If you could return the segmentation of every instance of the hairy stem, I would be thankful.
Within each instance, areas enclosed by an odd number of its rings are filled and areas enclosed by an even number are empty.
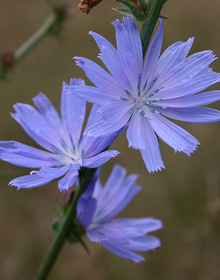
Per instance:
[[[39,42],[45,37],[49,34],[55,35],[59,35],[63,28],[63,24],[68,17],[69,12],[67,4],[61,2],[60,5],[52,6],[53,13],[43,24],[31,37],[18,48],[15,52],[10,49],[5,48],[2,52],[0,56],[0,79],[4,80],[9,72],[13,69],[14,65],[21,61]]]
[[[39,29],[22,45],[21,46],[15,53],[15,57],[14,62],[17,63],[21,61],[26,55],[28,53],[47,35],[51,27],[53,26],[57,19],[55,14],[52,14]]]
[[[64,221],[62,226],[59,231],[51,246],[45,259],[45,261],[41,267],[36,278],[34,279],[39,280],[43,280],[47,279],[47,277],[53,266],[68,235],[71,228],[71,226],[76,216],[76,211],[77,203],[80,197],[86,189],[88,185],[91,181],[95,173],[96,169],[88,169],[82,172],[81,173],[79,178],[80,180],[80,186],[78,187],[76,192],[70,205]]]
[[[142,26],[141,37],[142,44],[143,50],[143,55],[145,55],[146,51],[155,26],[158,18],[160,16],[160,12],[164,4],[167,0],[153,0],[152,5],[149,12],[147,19],[144,22]]]

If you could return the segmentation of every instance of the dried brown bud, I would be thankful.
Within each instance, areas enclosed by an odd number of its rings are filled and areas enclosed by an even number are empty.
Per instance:
[[[15,52],[11,49],[3,49],[1,52],[0,56],[1,62],[2,67],[5,68],[12,68],[14,64]]]
[[[91,9],[102,1],[103,0],[80,0],[80,4],[78,5],[78,9],[82,11],[83,12],[88,14],[91,10]]]

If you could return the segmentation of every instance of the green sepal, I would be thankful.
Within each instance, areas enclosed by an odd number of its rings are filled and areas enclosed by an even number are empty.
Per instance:
[[[160,15],[159,18],[166,19],[168,20],[169,18],[165,16]]]
[[[88,247],[84,241],[80,236],[74,235],[74,233],[70,233],[68,237],[67,238],[68,242],[72,244],[80,243],[86,251],[88,253],[90,253]]]
[[[67,238],[68,242],[72,244],[78,243],[78,238],[74,235],[75,234],[71,232],[71,234],[70,232]]]
[[[143,13],[142,11],[132,4],[125,1],[120,1],[120,3],[121,3],[127,7],[129,9],[130,13],[134,19],[138,20],[142,22],[147,18],[148,13]]]
[[[140,21],[142,24],[147,18],[152,5],[152,1],[145,2],[147,1],[145,0],[138,0],[136,6],[132,0],[123,0],[125,1],[115,0],[124,6],[126,7],[121,8],[111,8],[115,11],[125,16],[135,18],[133,19]],[[160,15],[159,18],[168,19],[167,17]],[[163,0],[164,2],[164,3],[168,1],[169,0]]]
[[[131,13],[130,9],[126,8],[113,8],[111,9],[125,16],[134,18],[133,14]]]

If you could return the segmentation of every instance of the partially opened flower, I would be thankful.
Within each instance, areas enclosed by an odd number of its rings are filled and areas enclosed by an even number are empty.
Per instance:
[[[119,129],[129,122],[127,133],[129,146],[140,150],[144,161],[149,171],[157,171],[164,167],[159,148],[157,136],[170,146],[177,152],[183,152],[188,155],[194,151],[199,143],[193,136],[177,125],[165,118],[166,117],[186,122],[204,123],[220,121],[220,112],[211,108],[198,107],[220,100],[220,91],[209,91],[197,94],[220,80],[218,73],[213,72],[208,65],[216,59],[211,50],[204,51],[193,54],[187,57],[193,43],[193,37],[184,42],[177,42],[166,49],[160,57],[162,42],[163,24],[160,20],[160,26],[149,47],[144,62],[139,31],[133,19],[124,17],[122,24],[118,19],[113,24],[116,30],[117,50],[105,38],[93,32],[90,33],[94,38],[101,52],[99,56],[111,74],[106,71],[95,63],[85,58],[75,57],[77,65],[81,67],[95,86],[77,86],[69,87],[69,91],[88,101],[103,106],[99,109],[100,117],[98,122],[87,129],[86,134],[98,136],[109,134]]]
[[[25,145],[15,141],[0,141],[0,158],[5,161],[18,166],[30,168],[40,168],[40,171],[34,171],[29,175],[16,178],[11,181],[10,184],[19,188],[28,188],[37,187],[48,183],[55,179],[65,176],[58,182],[58,186],[61,191],[69,188],[75,183],[78,177],[78,170],[82,167],[95,168],[100,166],[106,162],[112,157],[118,156],[118,152],[113,150],[104,151],[117,136],[119,132],[115,132],[110,135],[103,137],[92,137],[82,134],[82,128],[85,116],[86,106],[86,102],[76,96],[69,94],[63,89],[61,103],[61,118],[47,97],[41,93],[32,99],[39,112],[33,107],[29,105],[19,103],[13,106],[16,112],[12,116],[32,139],[47,151],[42,150]],[[91,112],[87,123],[87,127],[97,120],[97,109],[95,106]],[[71,85],[81,85],[85,83],[81,80],[72,80]]]
[[[152,250],[160,246],[160,240],[155,237],[147,235],[150,232],[160,229],[162,225],[161,221],[151,218],[142,218],[136,219],[122,218],[112,219],[124,209],[129,204],[136,194],[140,191],[141,187],[135,184],[137,177],[136,175],[131,175],[125,178],[127,170],[116,164],[104,187],[101,184],[95,177],[88,187],[86,191],[80,198],[77,207],[77,220],[83,225],[86,230],[86,235],[91,241],[100,243],[109,251],[123,258],[132,260],[135,262],[139,262],[145,260],[142,256],[132,251],[145,251]]]

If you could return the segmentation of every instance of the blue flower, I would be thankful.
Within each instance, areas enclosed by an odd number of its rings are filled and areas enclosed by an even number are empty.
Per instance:
[[[117,156],[119,153],[113,150],[104,151],[117,136],[119,132],[115,132],[110,135],[103,137],[91,137],[84,134],[81,136],[86,110],[86,102],[76,96],[68,94],[66,90],[63,89],[61,103],[61,118],[47,97],[41,93],[36,96],[33,101],[39,112],[33,107],[29,105],[19,103],[13,106],[16,112],[12,116],[22,127],[31,138],[42,147],[49,151],[45,151],[28,146],[15,141],[0,141],[0,159],[18,166],[30,168],[40,168],[40,171],[32,171],[30,175],[19,177],[12,180],[9,184],[21,188],[28,188],[37,187],[48,183],[55,179],[65,176],[58,182],[58,186],[61,191],[66,190],[74,184],[78,177],[78,171],[81,167],[94,168],[99,167],[113,157]],[[87,125],[93,124],[97,119],[97,109],[95,105],[91,110]],[[84,81],[80,80],[71,80],[71,85],[84,85]]]
[[[101,105],[99,121],[87,129],[85,134],[99,136],[109,134],[119,129],[129,122],[127,137],[130,147],[140,150],[144,161],[149,172],[160,170],[164,167],[159,148],[157,136],[177,152],[183,152],[189,155],[200,145],[196,138],[180,127],[164,117],[186,122],[203,123],[220,121],[220,112],[214,109],[199,107],[216,101],[220,99],[220,91],[210,91],[199,93],[208,87],[220,81],[219,74],[212,71],[209,66],[216,58],[210,50],[195,53],[187,57],[193,43],[193,38],[189,38],[186,42],[176,42],[165,50],[160,57],[162,42],[163,24],[161,19],[160,26],[149,47],[144,62],[139,31],[133,19],[124,17],[122,24],[118,19],[113,24],[116,30],[117,50],[105,38],[93,32],[89,32],[94,38],[101,52],[99,57],[111,74],[106,71],[95,63],[85,58],[76,57],[76,62],[85,72],[87,76],[95,86],[77,86],[69,87],[69,91],[90,102]]]
[[[141,187],[135,184],[137,177],[136,175],[131,175],[125,178],[127,170],[116,164],[104,187],[102,187],[100,181],[94,178],[83,195],[80,198],[77,207],[77,220],[83,225],[86,230],[86,235],[91,241],[100,243],[109,251],[123,258],[132,260],[135,262],[139,262],[145,260],[143,257],[133,252],[134,251],[145,251],[152,250],[160,246],[160,240],[155,237],[147,235],[148,233],[162,228],[162,221],[151,218],[143,218],[135,219],[123,218],[111,219],[121,212],[130,202],[139,191],[140,191]]]

